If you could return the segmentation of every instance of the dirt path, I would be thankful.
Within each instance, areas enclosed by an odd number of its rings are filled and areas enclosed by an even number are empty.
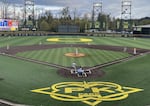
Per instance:
[[[134,52],[134,48],[132,47],[126,47],[116,46],[100,45],[95,45],[79,44],[51,44],[47,45],[38,45],[22,46],[17,46],[13,47],[11,45],[8,50],[7,47],[0,48],[0,52],[2,53],[11,54],[13,55],[19,52],[23,52],[37,50],[43,50],[55,48],[69,47],[73,47],[88,48],[93,49],[108,50],[113,51],[124,52],[124,51],[128,53],[133,54]],[[150,50],[144,49],[136,48],[137,54],[142,53],[144,53]]]

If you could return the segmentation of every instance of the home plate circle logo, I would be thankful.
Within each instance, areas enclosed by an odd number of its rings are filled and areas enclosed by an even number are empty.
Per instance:
[[[128,87],[124,87],[118,84],[109,82],[63,82],[55,84],[50,87],[43,88],[32,90],[31,91],[36,93],[47,94],[45,95],[50,95],[51,98],[58,100],[72,102],[82,102],[90,106],[97,106],[95,105],[102,103],[100,102],[105,102],[121,100],[126,99],[129,95],[129,94],[141,91],[143,91],[143,89],[134,88]]]

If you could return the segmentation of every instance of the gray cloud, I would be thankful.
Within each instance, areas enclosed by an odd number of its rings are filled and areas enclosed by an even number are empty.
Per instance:
[[[70,8],[70,9],[74,10],[76,8],[78,13],[80,14],[89,13],[93,10],[92,9],[93,2],[96,2],[100,0],[35,0],[35,4],[38,5],[55,6],[60,7],[64,7],[69,6]],[[150,12],[148,11],[150,11],[149,0],[132,0],[132,17],[135,18],[139,18],[147,16],[150,16]],[[123,0],[102,0],[103,6],[103,12],[108,13],[106,14],[111,14],[111,15],[116,17],[120,17],[121,9],[121,1]],[[19,3],[23,4],[24,0],[7,0],[8,2]]]

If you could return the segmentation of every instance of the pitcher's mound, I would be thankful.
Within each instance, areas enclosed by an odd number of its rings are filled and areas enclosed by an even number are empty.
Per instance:
[[[72,57],[84,57],[86,55],[83,53],[76,53],[78,54],[74,53],[66,53],[65,56]]]

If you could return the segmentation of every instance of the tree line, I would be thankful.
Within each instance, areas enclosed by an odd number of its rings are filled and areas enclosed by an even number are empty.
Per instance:
[[[68,7],[67,7],[63,9],[61,13],[61,17],[58,18],[54,17],[50,11],[45,12],[44,15],[43,15],[36,20],[37,22],[38,31],[39,30],[46,31],[57,32],[58,30],[58,26],[61,25],[76,25],[80,27],[80,32],[84,32],[86,30],[93,28],[95,28],[101,31],[108,31],[106,30],[118,31],[122,30],[123,27],[125,27],[125,24],[128,28],[132,28],[133,26],[142,25],[150,24],[150,17],[147,17],[139,19],[135,19],[127,20],[127,22],[123,24],[123,20],[114,18],[107,14],[103,13],[101,15],[101,12],[98,16],[96,21],[92,22],[91,18],[90,20],[85,14],[85,16],[81,18],[77,17],[76,18],[72,18],[69,13]],[[93,23],[94,27],[92,25]]]

